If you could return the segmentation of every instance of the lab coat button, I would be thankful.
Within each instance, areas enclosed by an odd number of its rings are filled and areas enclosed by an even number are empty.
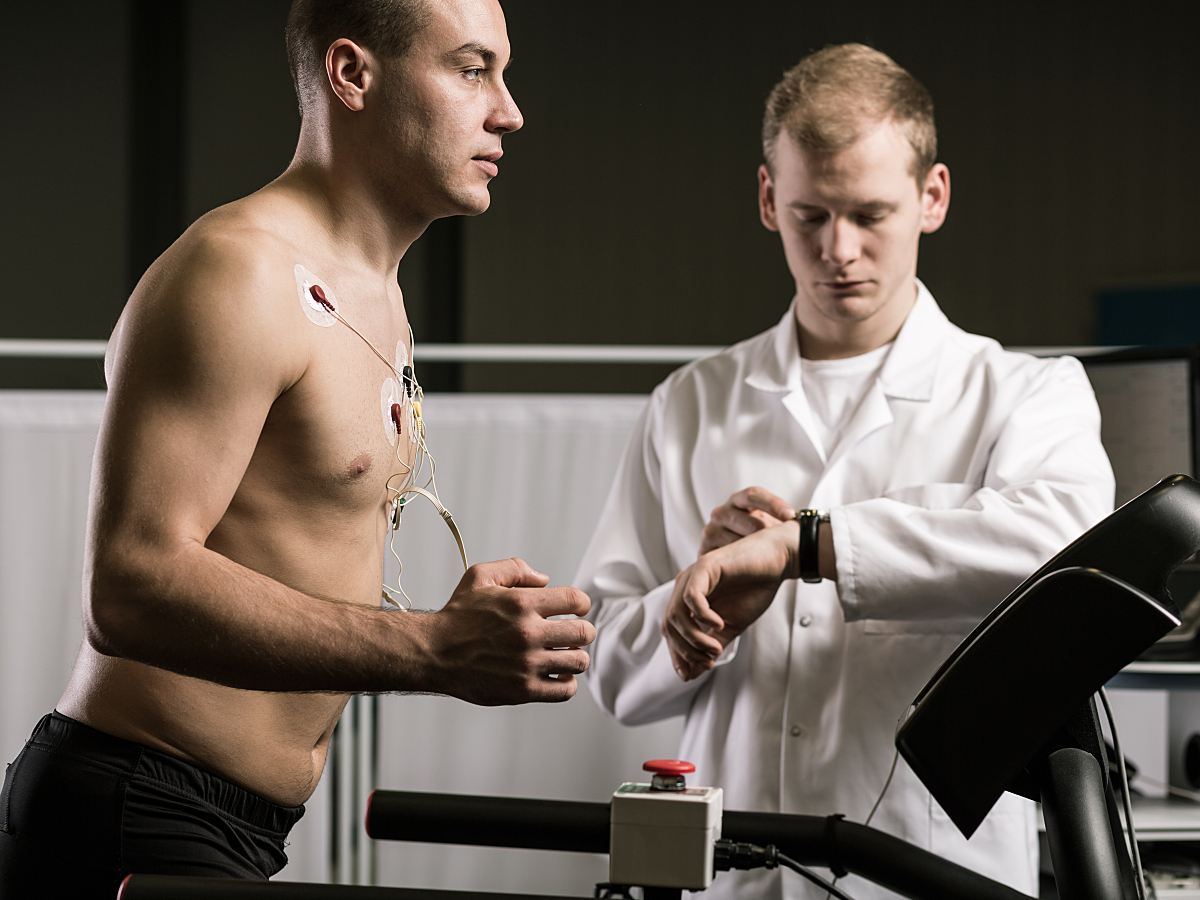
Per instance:
[[[813,621],[811,616],[805,615],[799,621],[800,627],[808,627]]]
[[[803,730],[800,725],[793,725],[790,729],[790,734],[793,736],[800,736]]]

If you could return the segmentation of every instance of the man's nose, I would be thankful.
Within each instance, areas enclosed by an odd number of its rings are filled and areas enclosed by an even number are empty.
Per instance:
[[[495,133],[505,133],[519,130],[523,125],[523,117],[506,85],[502,83],[499,86],[499,96],[498,101],[487,123],[488,131]]]
[[[840,218],[835,218],[830,221],[823,236],[822,259],[831,265],[841,267],[857,260],[861,252],[861,242],[857,227],[852,223]]]

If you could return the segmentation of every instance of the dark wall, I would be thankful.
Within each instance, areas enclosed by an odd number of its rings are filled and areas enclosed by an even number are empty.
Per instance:
[[[462,224],[460,335],[469,342],[729,343],[776,322],[792,292],[777,240],[759,225],[754,191],[762,101],[779,74],[807,51],[831,42],[862,40],[887,51],[926,83],[936,100],[942,157],[953,173],[953,200],[947,224],[923,242],[920,273],[955,322],[1013,344],[1081,344],[1094,339],[1092,294],[1106,285],[1167,279],[1200,273],[1200,234],[1192,219],[1200,200],[1195,148],[1200,145],[1200,67],[1194,63],[1200,5],[1181,3],[1100,8],[1068,3],[854,3],[649,4],[625,0],[593,5],[512,0],[505,4],[515,61],[508,78],[528,124],[508,139],[491,211]],[[130,215],[129,146],[131,79],[153,77],[130,66],[133,0],[63,0],[53,5],[18,5],[0,23],[7,45],[53,49],[4,96],[6,141],[0,141],[0,256],[9,302],[0,337],[105,338],[124,303]],[[186,9],[183,222],[248,192],[281,172],[291,157],[298,121],[281,39],[287,0],[191,0]],[[659,367],[473,366],[460,372],[463,388],[498,390],[645,390],[666,372]],[[418,341],[433,332],[428,254],[420,241],[400,269]],[[0,384],[65,385],[96,378],[96,366],[0,362]]]

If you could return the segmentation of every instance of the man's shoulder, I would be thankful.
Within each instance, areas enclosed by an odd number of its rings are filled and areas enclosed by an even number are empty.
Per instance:
[[[263,364],[280,370],[280,383],[290,383],[304,367],[303,316],[295,285],[296,248],[261,216],[236,204],[216,210],[198,220],[147,270],[129,299],[110,341],[110,368],[129,351],[154,361],[158,355],[153,346],[173,346],[180,357],[198,361],[229,360],[231,354],[242,355],[252,350]]]
[[[778,325],[765,331],[727,347],[712,355],[694,361],[676,370],[656,388],[655,393],[664,397],[679,394],[694,394],[698,391],[727,390],[745,379],[749,374],[769,361],[774,351],[774,346]]]
[[[1031,386],[1057,381],[1088,383],[1081,363],[1075,357],[1058,355],[1048,356],[1038,355],[1022,350],[1005,348],[1001,343],[993,338],[968,332],[949,323],[946,341],[947,356],[963,368],[980,370],[997,384],[1006,384],[1010,387]]]
[[[264,216],[254,208],[239,204],[231,204],[208,213],[195,222],[155,264],[148,273],[167,278],[194,280],[214,293],[231,282],[266,288],[268,293],[291,288],[292,269],[298,256],[298,250],[269,217]]]

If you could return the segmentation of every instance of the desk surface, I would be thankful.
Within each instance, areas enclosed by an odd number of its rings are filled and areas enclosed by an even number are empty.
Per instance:
[[[1134,822],[1139,841],[1200,841],[1200,802],[1175,797],[1153,798],[1135,796],[1133,800]]]

